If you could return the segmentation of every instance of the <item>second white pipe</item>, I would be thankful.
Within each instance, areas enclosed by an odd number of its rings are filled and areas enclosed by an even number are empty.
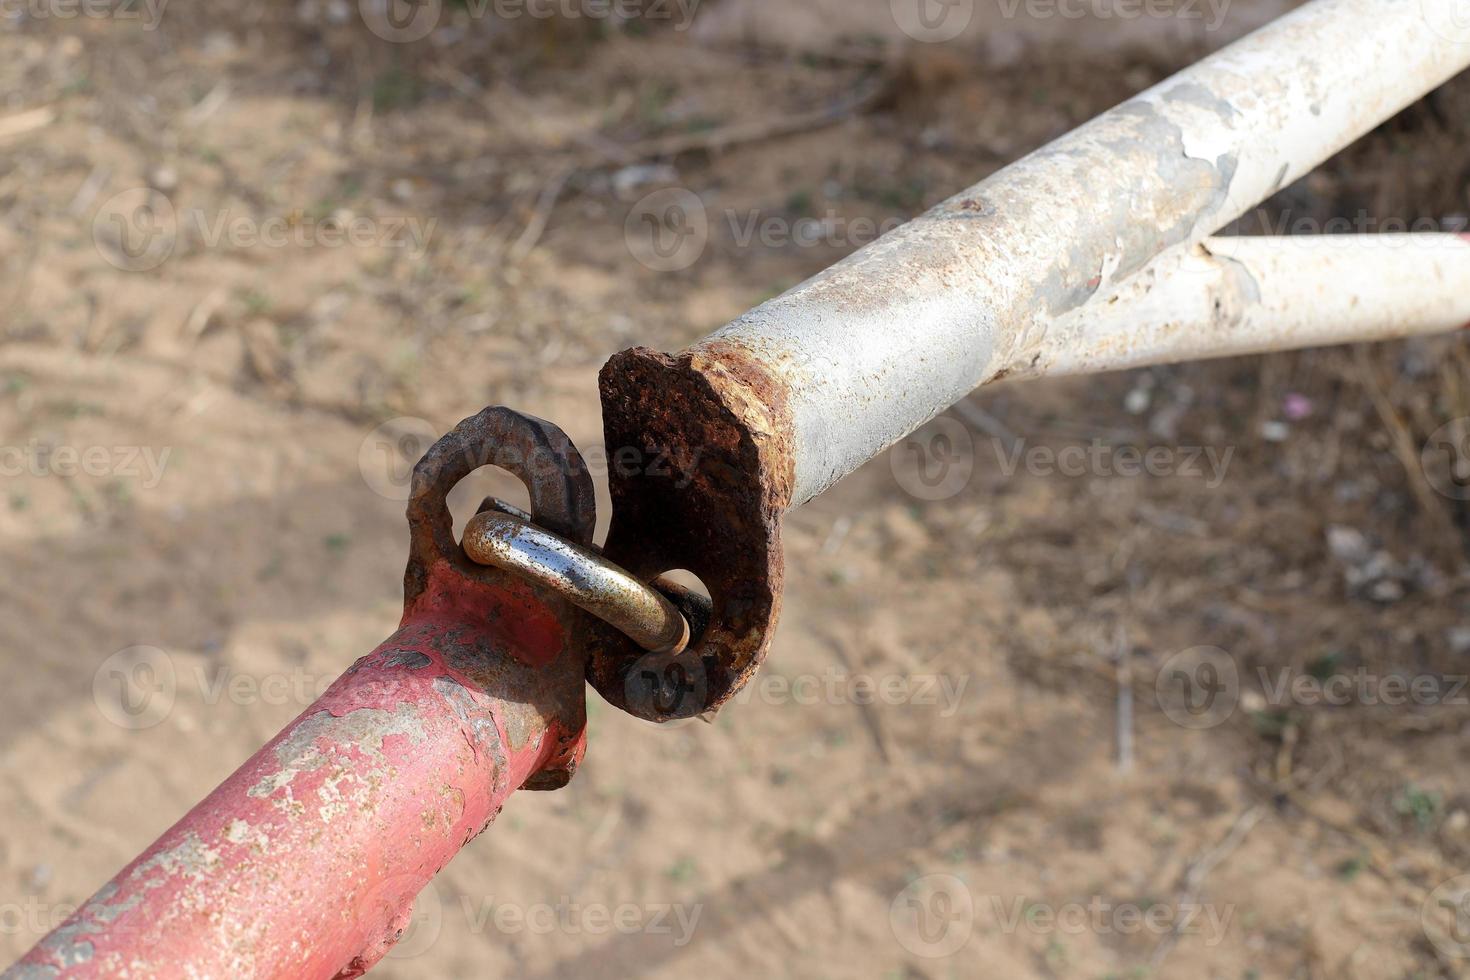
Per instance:
[[[1470,237],[1450,234],[1366,235],[1211,238],[1200,245],[1170,251],[1098,302],[1089,304],[1055,322],[1038,346],[1001,367],[996,379],[1094,373],[1156,364],[1432,334],[1470,327]]]

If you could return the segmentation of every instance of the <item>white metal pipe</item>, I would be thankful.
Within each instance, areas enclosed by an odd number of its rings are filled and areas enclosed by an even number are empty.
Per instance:
[[[1061,318],[1028,356],[1000,369],[1005,378],[1082,374],[1193,360],[1440,333],[1470,327],[1470,236],[1447,234],[1387,234],[1383,235],[1210,238],[1200,245],[1174,249],[1116,288],[1111,295]]]
[[[752,311],[713,335],[720,357],[736,350],[753,362],[785,396],[795,457],[792,506],[809,499],[998,372],[1039,356],[1053,323],[1108,296],[1113,286],[1171,247],[1196,243],[1470,64],[1470,31],[1453,31],[1458,0],[1315,0],[995,174],[814,278]]]

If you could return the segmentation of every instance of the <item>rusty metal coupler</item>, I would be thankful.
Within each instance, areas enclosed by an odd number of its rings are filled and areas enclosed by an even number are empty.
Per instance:
[[[547,422],[495,407],[467,421],[429,451],[420,470],[435,459],[461,457],[465,464],[439,474],[439,486],[485,464],[499,466],[521,477],[531,492],[531,514],[490,497],[466,526],[460,548],[471,561],[522,581],[539,594],[584,612],[578,632],[587,638],[586,679],[608,702],[652,723],[710,715],[735,695],[763,662],[779,610],[783,566],[779,523],[790,499],[791,460],[781,441],[790,428],[756,367],[742,352],[707,343],[675,356],[639,348],[617,355],[604,367],[600,380],[613,512],[606,546],[598,548],[584,530],[554,519],[544,500],[572,495],[591,509],[591,482],[581,455],[561,431]],[[664,576],[675,569],[691,572],[706,585],[707,597]],[[519,425],[497,426],[499,439],[484,439],[489,418],[515,418]],[[537,438],[506,438],[530,430]]]

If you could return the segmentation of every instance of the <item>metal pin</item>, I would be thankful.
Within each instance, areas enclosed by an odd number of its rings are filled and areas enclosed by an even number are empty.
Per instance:
[[[465,553],[475,562],[508,571],[551,590],[582,609],[609,623],[648,651],[680,653],[689,643],[690,626],[672,602],[658,591],[608,560],[507,512],[510,508],[495,500],[492,510],[481,512],[467,524],[462,543]]]

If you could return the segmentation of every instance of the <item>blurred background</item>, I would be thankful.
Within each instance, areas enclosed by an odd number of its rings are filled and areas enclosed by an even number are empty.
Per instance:
[[[482,0],[241,2],[0,0],[0,889],[0,958],[24,952],[394,628],[400,610],[408,468],[437,435],[490,402],[558,421],[585,450],[602,442],[595,374],[609,354],[636,343],[675,351],[950,195],[1289,8],[1266,0]],[[654,729],[592,698],[588,763],[563,792],[520,795],[422,896],[412,929],[374,976],[675,977],[1429,978],[1470,976],[1469,572],[1470,354],[1458,337],[988,388],[789,518],[786,614],[760,682],[714,721]],[[1242,220],[1242,233],[1465,229],[1470,211],[1470,80],[1460,77]],[[460,488],[459,509],[517,488],[488,473]]]

